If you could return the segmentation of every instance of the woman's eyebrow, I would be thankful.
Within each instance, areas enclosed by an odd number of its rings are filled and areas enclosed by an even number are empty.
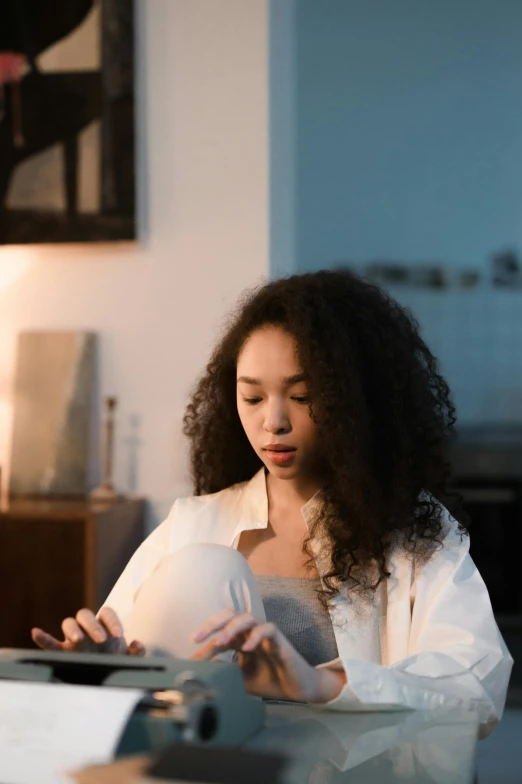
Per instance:
[[[298,374],[283,379],[284,386],[291,386],[306,380],[305,374]],[[237,379],[237,383],[244,383],[252,385],[260,385],[263,383],[258,379],[247,376],[242,376]]]

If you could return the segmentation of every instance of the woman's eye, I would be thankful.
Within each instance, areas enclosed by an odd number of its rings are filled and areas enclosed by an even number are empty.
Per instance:
[[[244,402],[250,405],[254,405],[260,402],[263,399],[258,397],[256,398],[243,398]],[[303,396],[305,397],[299,397],[295,396],[291,399],[301,404],[309,403],[310,401],[309,397]]]

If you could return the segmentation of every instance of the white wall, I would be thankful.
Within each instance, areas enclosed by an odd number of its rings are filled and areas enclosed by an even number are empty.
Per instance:
[[[136,493],[144,494],[153,504],[152,524],[162,517],[176,496],[191,493],[181,419],[190,386],[205,365],[221,320],[242,289],[266,279],[269,267],[268,190],[268,0],[137,0],[138,43],[140,243],[126,245],[0,248],[0,457],[4,486],[7,478],[16,331],[23,329],[83,328],[96,330],[100,337],[100,395],[115,394],[120,399],[115,470],[117,484],[124,492],[130,488],[131,417],[139,419]]]

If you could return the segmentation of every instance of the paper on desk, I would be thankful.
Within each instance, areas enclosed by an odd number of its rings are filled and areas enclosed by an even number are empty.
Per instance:
[[[142,690],[13,681],[0,681],[0,783],[5,784],[69,784],[72,780],[66,772],[87,764],[106,762],[112,758],[125,725],[132,711],[143,695]]]

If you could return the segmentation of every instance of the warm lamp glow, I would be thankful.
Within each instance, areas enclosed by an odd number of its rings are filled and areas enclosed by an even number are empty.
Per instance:
[[[30,253],[27,249],[11,247],[5,247],[0,249],[0,295],[18,280],[25,275],[31,265]]]

